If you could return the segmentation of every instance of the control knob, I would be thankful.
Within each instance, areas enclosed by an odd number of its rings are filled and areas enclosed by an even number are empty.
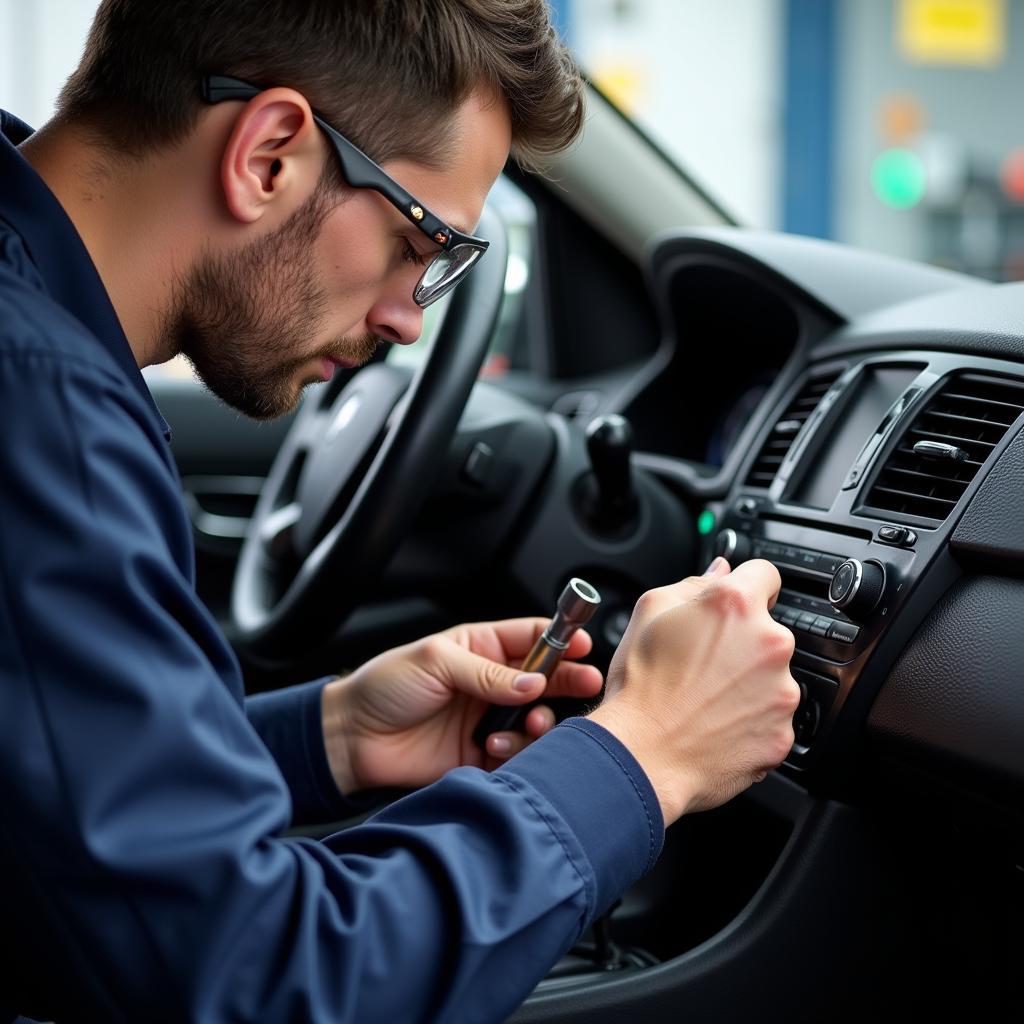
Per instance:
[[[832,605],[852,619],[862,621],[878,604],[883,592],[885,583],[885,571],[882,565],[875,561],[861,561],[853,557],[844,561],[836,570],[829,585],[828,598]]]
[[[715,554],[725,558],[733,568],[750,557],[751,549],[751,542],[748,536],[730,528],[725,528],[718,533],[715,543]]]

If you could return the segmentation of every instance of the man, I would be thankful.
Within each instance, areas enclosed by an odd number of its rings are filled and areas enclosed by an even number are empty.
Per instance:
[[[767,562],[713,570],[643,596],[613,663],[603,705],[556,728],[547,708],[532,711],[525,736],[492,735],[485,758],[468,739],[487,704],[536,700],[545,680],[514,670],[543,623],[535,619],[463,626],[379,657],[344,680],[321,680],[244,703],[237,662],[193,592],[191,539],[162,422],[138,370],[184,351],[212,391],[247,414],[266,418],[293,408],[305,383],[367,359],[379,340],[407,345],[420,334],[422,306],[459,279],[475,258],[470,233],[511,148],[524,160],[568,145],[582,122],[580,81],[551,31],[543,0],[163,0],[106,0],[53,121],[36,134],[5,114],[0,152],[0,523],[0,854],[5,882],[0,1015],[64,1021],[501,1021],[590,922],[653,863],[671,821],[728,799],[783,760],[798,692],[787,668],[793,640],[767,613],[780,581]],[[291,822],[336,819],[352,808],[346,795],[377,785],[426,786],[364,824],[319,843],[281,835]],[[338,147],[359,146],[414,198],[407,210],[345,178]],[[602,684],[596,669],[565,662],[547,692],[594,697]],[[578,659],[590,645],[581,634],[568,654]]]

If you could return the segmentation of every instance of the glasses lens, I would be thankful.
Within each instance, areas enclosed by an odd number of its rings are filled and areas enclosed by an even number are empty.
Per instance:
[[[420,307],[425,307],[448,292],[463,278],[479,259],[484,250],[473,245],[463,244],[439,253],[426,268],[414,292],[414,300]]]

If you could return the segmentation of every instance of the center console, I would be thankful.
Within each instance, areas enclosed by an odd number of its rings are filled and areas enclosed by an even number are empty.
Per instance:
[[[717,525],[708,537],[706,555],[722,554],[734,566],[754,557],[770,560],[779,570],[783,585],[772,617],[794,631],[797,647],[791,668],[804,696],[794,720],[795,744],[787,761],[794,768],[806,768],[825,748],[852,696],[868,701],[865,667],[884,659],[886,637],[914,629],[951,581],[947,542],[955,523],[1012,436],[1024,405],[1024,385],[1018,365],[912,350],[813,367],[776,405],[726,501],[707,506]]]

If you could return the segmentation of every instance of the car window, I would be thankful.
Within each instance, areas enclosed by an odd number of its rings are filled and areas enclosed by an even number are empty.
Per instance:
[[[1018,104],[1024,82],[1024,0],[640,0],[559,0],[554,4],[563,34],[596,83],[743,224],[820,236],[1001,280],[1024,278],[1024,141]]]

